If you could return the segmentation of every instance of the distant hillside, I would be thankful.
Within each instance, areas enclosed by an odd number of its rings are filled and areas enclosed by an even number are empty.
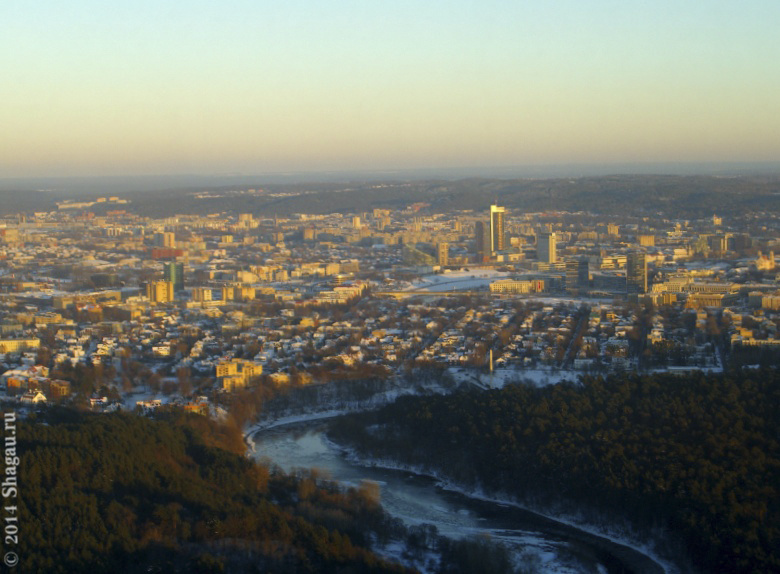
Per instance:
[[[245,179],[226,186],[196,187],[128,192],[120,194],[132,200],[129,210],[146,216],[167,216],[179,213],[203,214],[225,212],[250,212],[263,215],[302,213],[362,212],[377,208],[400,209],[414,203],[429,203],[429,211],[473,210],[482,211],[492,201],[523,212],[558,211],[587,211],[598,214],[643,216],[659,213],[677,217],[692,218],[706,217],[716,213],[736,214],[754,211],[780,211],[780,176],[747,176],[735,177],[656,175],[616,175],[593,177],[545,179],[483,179],[395,181],[356,181],[344,183],[271,184]],[[96,196],[94,189],[87,193],[44,192],[26,193],[20,188],[14,191],[0,191],[0,213],[55,209],[55,201],[66,197],[77,199]],[[95,205],[91,209],[99,213],[116,207]],[[263,190],[256,194],[238,193],[248,189]]]

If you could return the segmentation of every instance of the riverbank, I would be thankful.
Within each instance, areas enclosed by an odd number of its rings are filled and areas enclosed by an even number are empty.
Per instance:
[[[301,404],[284,410],[280,413],[276,413],[270,418],[259,420],[244,427],[244,439],[250,449],[252,448],[251,437],[256,432],[290,424],[295,424],[301,422],[316,421],[346,414],[375,410],[395,401],[401,396],[423,394],[441,394],[451,392],[451,388],[442,387],[438,382],[427,382],[414,387],[401,384],[397,379],[390,388],[381,391],[366,399],[357,401],[349,401],[327,402],[324,406],[331,408],[321,409],[322,404],[312,405]]]
[[[571,536],[575,532],[586,536],[591,544],[597,540],[608,551],[628,562],[633,571],[640,573],[655,574],[680,574],[680,570],[670,562],[661,557],[648,545],[631,538],[627,538],[624,533],[610,532],[606,527],[600,527],[571,515],[550,514],[517,502],[506,496],[496,496],[485,492],[480,489],[470,488],[457,484],[434,470],[407,464],[395,460],[370,458],[362,456],[353,449],[336,443],[325,436],[323,440],[353,464],[368,467],[407,472],[417,476],[430,478],[436,481],[438,487],[480,501],[512,507],[532,514],[568,529],[567,534]]]
[[[340,409],[336,410],[322,411],[311,414],[297,414],[266,421],[261,421],[247,427],[244,432],[244,440],[254,453],[254,442],[253,437],[256,433],[288,425],[304,423],[312,423],[347,414],[354,411],[346,409]]]
[[[635,537],[626,536],[626,532],[616,532],[607,525],[595,525],[583,519],[563,513],[546,513],[516,502],[505,496],[492,496],[477,489],[470,489],[456,484],[434,471],[402,464],[397,461],[364,458],[346,447],[330,441],[325,435],[324,430],[327,419],[339,416],[341,411],[323,411],[309,418],[299,415],[293,415],[252,425],[247,435],[247,442],[252,445],[254,456],[261,455],[255,445],[264,441],[258,436],[267,431],[274,437],[286,432],[288,426],[291,435],[300,436],[307,432],[312,433],[334,457],[355,468],[371,468],[381,471],[408,473],[420,480],[430,481],[431,488],[437,487],[453,496],[458,496],[495,508],[490,512],[517,513],[517,529],[509,537],[518,540],[518,531],[526,532],[529,524],[554,537],[570,540],[568,546],[595,549],[600,560],[611,562],[611,567],[607,570],[598,569],[599,572],[621,572],[630,571],[640,574],[674,574],[680,571],[674,565],[660,557],[653,549],[636,541]],[[537,570],[544,573],[581,572],[585,570],[563,567],[548,550]],[[540,544],[538,539],[530,544],[536,549],[530,555],[544,555],[545,543]],[[276,455],[285,458],[289,457],[289,446],[277,451]],[[489,535],[500,541],[502,532],[493,529]],[[312,466],[319,466],[322,462],[321,458],[312,461]],[[468,535],[471,530],[467,528],[459,535]],[[306,466],[310,463],[297,462],[296,466]]]

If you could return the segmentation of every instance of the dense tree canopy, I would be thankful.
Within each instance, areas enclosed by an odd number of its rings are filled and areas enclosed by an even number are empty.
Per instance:
[[[628,518],[638,526],[660,526],[682,541],[689,559],[704,571],[753,572],[780,571],[780,406],[780,374],[774,369],[734,372],[723,376],[696,374],[683,378],[670,375],[587,378],[582,384],[566,383],[540,389],[518,386],[487,392],[468,392],[448,396],[406,397],[377,412],[347,416],[334,423],[330,436],[357,449],[362,455],[388,457],[441,472],[458,481],[544,504],[562,500]]]
[[[203,417],[171,411],[154,420],[127,414],[95,415],[54,408],[42,420],[18,422],[18,451],[21,455],[20,474],[23,479],[19,500],[20,533],[19,540],[20,571],[56,573],[145,572],[399,572],[405,569],[382,560],[368,550],[370,539],[386,536],[392,521],[383,513],[370,489],[343,490],[306,471],[293,476],[251,461],[237,453],[234,433]]]

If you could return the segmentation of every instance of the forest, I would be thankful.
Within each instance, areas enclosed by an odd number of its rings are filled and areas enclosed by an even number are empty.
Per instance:
[[[18,543],[13,549],[20,557],[19,572],[74,573],[278,573],[399,573],[416,571],[412,566],[424,563],[429,572],[452,574],[473,572],[477,565],[484,574],[515,574],[531,571],[516,564],[503,544],[479,539],[449,540],[428,525],[407,526],[381,509],[379,486],[371,481],[352,488],[333,482],[314,468],[285,473],[269,461],[258,463],[245,456],[246,445],[239,428],[174,408],[159,409],[153,419],[128,413],[97,414],[56,406],[18,421],[16,453],[20,456],[18,499]],[[401,547],[405,566],[378,555],[389,545]]]
[[[19,500],[19,571],[56,573],[161,572],[405,572],[405,567],[382,560],[368,548],[370,540],[391,535],[396,527],[383,512],[371,487],[344,490],[307,471],[290,476],[270,466],[257,464],[242,456],[242,437],[204,417],[176,411],[162,412],[157,421],[129,414],[98,415],[54,408],[37,420],[19,422],[17,452],[21,454]]]
[[[344,416],[333,422],[328,436],[365,458],[391,460],[437,473],[459,484],[515,500],[539,510],[581,509],[608,521],[628,523],[639,532],[666,532],[667,551],[686,571],[717,572],[780,572],[780,373],[775,369],[753,369],[718,375],[695,374],[684,377],[668,374],[597,377],[540,388],[515,385],[492,391],[472,391],[425,397],[405,397],[377,411]]]

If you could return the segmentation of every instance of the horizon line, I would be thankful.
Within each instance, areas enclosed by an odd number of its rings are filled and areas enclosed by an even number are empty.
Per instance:
[[[373,175],[396,175],[422,173],[438,174],[445,179],[462,174],[471,174],[470,177],[483,177],[487,179],[502,178],[489,172],[508,172],[533,171],[534,175],[524,176],[519,173],[513,174],[512,179],[525,177],[540,178],[540,172],[549,173],[541,178],[606,176],[629,175],[709,175],[735,169],[741,171],[753,169],[775,171],[780,175],[780,161],[736,161],[661,161],[580,163],[570,162],[539,164],[524,164],[481,166],[448,166],[320,169],[282,169],[252,172],[234,171],[192,172],[178,171],[147,173],[88,174],[0,175],[0,181],[59,180],[90,180],[174,178],[244,178],[326,176]],[[588,173],[581,174],[573,173],[567,170],[583,170]]]

